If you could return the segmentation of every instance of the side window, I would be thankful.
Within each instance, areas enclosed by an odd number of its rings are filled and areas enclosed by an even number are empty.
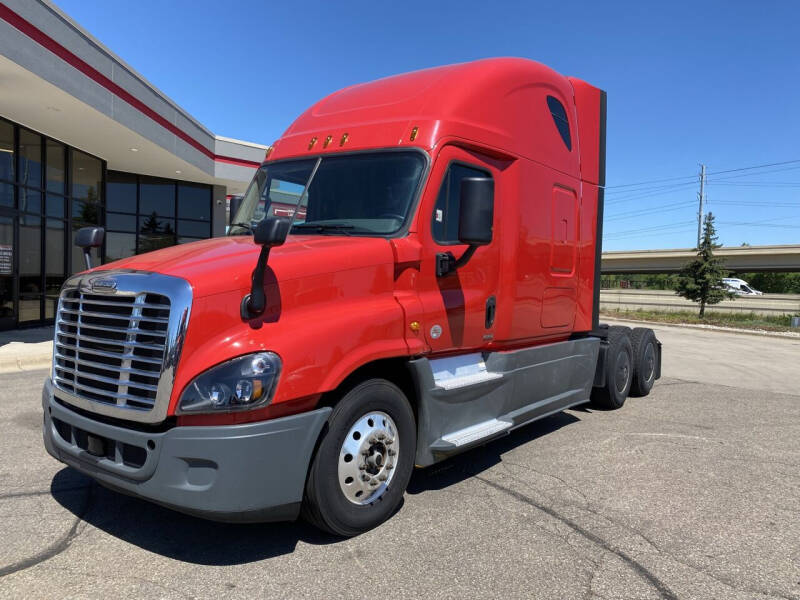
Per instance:
[[[492,176],[486,171],[460,164],[452,163],[449,167],[444,177],[433,213],[432,220],[432,227],[433,237],[436,242],[443,245],[459,244],[458,235],[460,196],[460,184],[462,179],[477,177],[483,178]]]
[[[562,103],[557,98],[547,95],[547,102],[549,110],[560,135],[568,150],[571,150],[571,138],[568,117],[565,109]]]

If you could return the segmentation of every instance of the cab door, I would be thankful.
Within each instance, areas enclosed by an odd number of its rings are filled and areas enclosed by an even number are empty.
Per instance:
[[[422,257],[417,289],[423,306],[424,320],[422,324],[427,342],[434,353],[483,348],[493,340],[497,290],[499,279],[500,215],[502,211],[501,193],[497,181],[498,173],[488,160],[483,160],[477,155],[453,146],[446,146],[439,153],[434,166],[420,207],[418,224],[419,238],[422,244]],[[469,177],[489,177],[495,180],[493,238],[490,244],[479,247],[467,264],[443,276],[437,276],[437,256],[449,252],[458,260],[469,247],[458,242],[458,227],[461,180]]]

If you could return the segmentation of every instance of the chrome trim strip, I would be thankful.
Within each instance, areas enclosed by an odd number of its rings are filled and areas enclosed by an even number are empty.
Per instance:
[[[188,325],[193,297],[191,285],[184,279],[150,272],[123,270],[108,270],[76,275],[68,279],[62,287],[57,315],[64,313],[78,315],[77,325],[91,329],[91,324],[80,322],[82,316],[127,320],[134,329],[128,332],[128,341],[97,339],[100,343],[118,345],[126,348],[124,352],[116,353],[80,347],[80,339],[93,339],[76,333],[59,332],[57,324],[54,340],[52,379],[56,396],[69,404],[97,414],[144,423],[158,423],[166,418],[175,375]],[[56,364],[57,358],[73,361],[82,359],[63,356],[58,353],[58,347],[121,360],[120,375],[118,392],[114,393],[61,379],[55,370],[60,369],[66,373],[66,369]],[[127,296],[137,298],[130,305],[133,313],[129,316],[99,312],[74,310],[81,305],[77,300],[63,297],[66,292],[76,291],[87,294],[97,294],[98,290],[91,289],[96,279],[113,279],[116,283],[116,290],[102,292],[110,298]],[[141,389],[157,389],[152,409],[113,404],[119,399],[130,400],[144,406],[153,400],[128,394],[123,380],[129,380],[129,376],[142,374],[132,367],[133,361],[160,365],[160,373],[148,373],[147,377],[158,377],[157,386],[130,382],[130,387]],[[135,335],[152,335],[146,330],[140,330],[134,326],[141,322],[167,323],[163,360],[137,356],[132,353],[132,348],[161,349],[160,345],[135,342]],[[106,395],[110,402],[102,402],[78,395],[61,387],[61,381],[77,390],[84,389],[92,393]],[[146,304],[144,300],[147,293],[165,296],[170,300],[170,306]],[[169,318],[143,316],[141,311],[146,308],[161,310],[169,309]],[[86,304],[96,304],[100,301],[87,299]],[[68,327],[76,322],[64,321]],[[66,343],[59,342],[60,335]]]

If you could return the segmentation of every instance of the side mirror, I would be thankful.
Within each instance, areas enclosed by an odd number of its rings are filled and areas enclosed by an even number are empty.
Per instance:
[[[285,241],[291,226],[291,222],[289,219],[271,216],[263,219],[259,222],[254,231],[254,243],[261,246],[272,247],[282,245]]]
[[[459,224],[459,241],[470,246],[477,246],[489,244],[492,240],[494,196],[494,181],[490,178],[465,178],[461,180],[460,195]]]
[[[458,238],[460,242],[469,246],[462,256],[457,260],[451,252],[438,253],[436,257],[436,273],[438,277],[443,277],[463,266],[471,259],[478,247],[491,243],[493,234],[494,196],[494,181],[490,178],[463,178],[460,183],[459,225]]]
[[[266,307],[266,299],[264,291],[264,277],[270,248],[284,244],[292,223],[289,219],[271,216],[263,219],[256,227],[254,231],[254,243],[261,246],[261,251],[251,279],[251,292],[243,298],[241,305],[241,317],[245,320],[253,319],[263,314]]]
[[[102,245],[104,238],[104,229],[101,227],[83,227],[76,232],[75,241],[75,245],[83,249],[85,262],[87,270],[92,268],[90,251],[94,247],[98,248]]]
[[[229,224],[234,223],[234,218],[238,210],[241,205],[243,199],[243,195],[234,195],[229,198]]]

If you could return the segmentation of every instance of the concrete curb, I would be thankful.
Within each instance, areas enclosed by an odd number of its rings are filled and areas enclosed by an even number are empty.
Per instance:
[[[7,373],[50,368],[52,359],[52,342],[24,343],[26,342],[12,342],[7,344],[0,346],[0,373]]]
[[[601,322],[605,317],[608,321],[654,326],[680,328],[716,332],[742,334],[763,337],[768,337],[793,340],[800,340],[800,333],[788,332],[775,332],[771,331],[726,327],[711,325],[683,324],[677,323],[665,323],[656,321],[629,319],[621,318],[614,316],[605,315],[601,313]]]

